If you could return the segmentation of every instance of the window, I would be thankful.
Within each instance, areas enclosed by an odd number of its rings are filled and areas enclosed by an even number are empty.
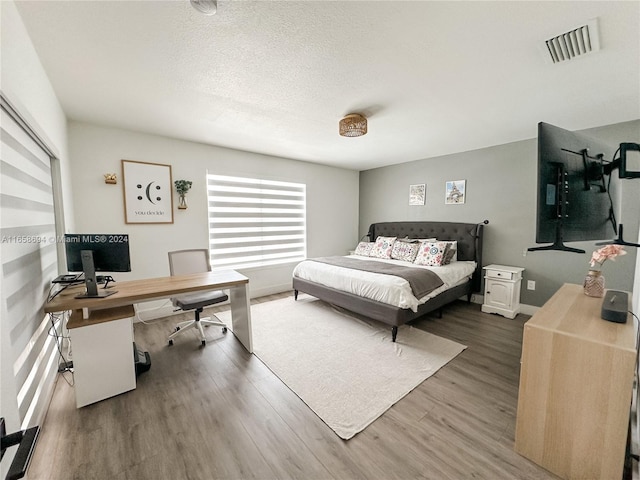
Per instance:
[[[304,260],[306,256],[306,185],[294,183],[207,174],[208,191],[209,237],[211,262],[212,268],[241,268],[276,264]]]

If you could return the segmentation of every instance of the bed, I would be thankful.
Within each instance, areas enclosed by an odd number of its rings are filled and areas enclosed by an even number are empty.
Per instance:
[[[456,249],[458,268],[462,268],[463,264],[472,265],[464,279],[449,282],[416,302],[388,302],[386,298],[380,299],[369,298],[362,293],[353,293],[344,289],[341,284],[353,283],[350,279],[366,276],[361,272],[338,266],[330,266],[332,272],[324,276],[328,269],[324,263],[311,259],[303,261],[294,269],[293,276],[294,295],[296,300],[300,291],[327,302],[392,326],[392,341],[396,341],[398,326],[404,324],[433,311],[441,311],[444,306],[466,295],[468,302],[474,292],[480,292],[482,273],[482,250],[483,228],[488,221],[479,224],[473,223],[439,222],[384,222],[371,224],[367,237],[373,242],[379,237],[396,237],[400,239],[431,239],[435,238],[439,241],[457,242]],[[335,282],[327,277],[335,275],[338,280]],[[372,274],[371,282],[376,282],[376,274]],[[342,275],[342,283],[336,275]]]

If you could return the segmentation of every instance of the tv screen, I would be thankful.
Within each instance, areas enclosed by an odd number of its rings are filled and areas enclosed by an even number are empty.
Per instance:
[[[617,230],[614,211],[619,191],[611,176],[604,175],[604,167],[612,160],[616,148],[586,135],[573,132],[541,122],[538,126],[538,178],[536,243],[552,243],[546,247],[537,247],[529,250],[560,250],[582,252],[584,251],[564,246],[564,242],[602,240],[614,237]]]
[[[131,272],[130,262],[129,241],[128,235],[124,234],[65,234],[65,246],[67,262],[67,270],[70,272],[83,272],[83,267],[81,253],[83,250],[92,252],[95,271],[104,272]]]

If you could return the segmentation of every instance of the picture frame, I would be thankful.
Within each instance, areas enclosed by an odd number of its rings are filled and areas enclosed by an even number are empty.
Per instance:
[[[445,204],[464,204],[466,199],[466,180],[456,180],[454,181],[447,181],[445,185]]]
[[[125,224],[173,224],[173,194],[171,165],[161,164],[128,160],[121,160],[122,170],[125,219]]]
[[[409,205],[425,205],[426,191],[426,184],[416,184],[414,185],[410,185],[409,190]]]

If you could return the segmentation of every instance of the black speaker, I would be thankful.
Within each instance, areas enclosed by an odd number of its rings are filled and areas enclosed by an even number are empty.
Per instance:
[[[605,320],[617,323],[626,323],[629,306],[628,294],[625,292],[613,290],[608,290],[605,295],[602,306],[601,314],[601,318]]]

